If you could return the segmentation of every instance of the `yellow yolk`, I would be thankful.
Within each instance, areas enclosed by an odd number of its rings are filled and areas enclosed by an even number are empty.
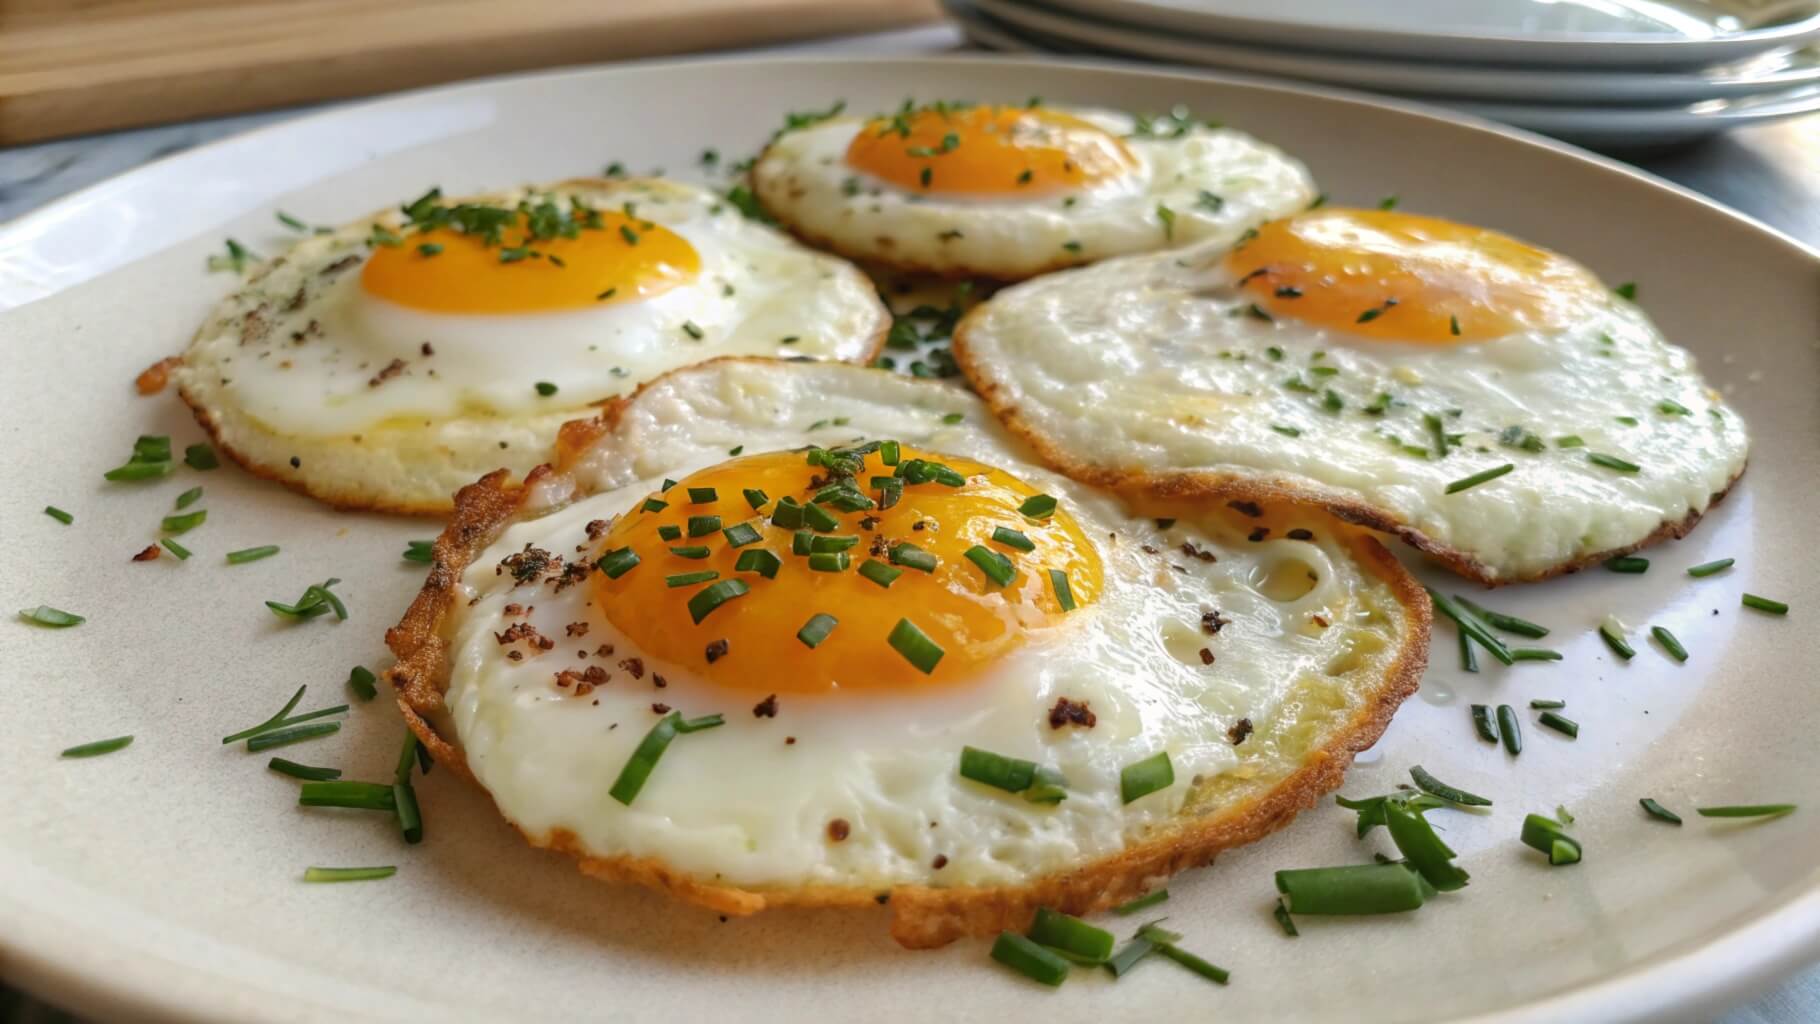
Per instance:
[[[846,162],[850,167],[907,190],[951,194],[1044,194],[1079,188],[1127,173],[1136,167],[1136,160],[1120,140],[1088,122],[1063,114],[1044,110],[984,106],[959,109],[924,109],[896,118],[874,119],[861,128],[847,149]]]
[[[1226,267],[1271,315],[1372,338],[1443,345],[1494,339],[1524,328],[1565,327],[1573,305],[1604,291],[1592,274],[1574,262],[1493,231],[1440,219],[1388,211],[1320,209],[1266,224],[1227,256]]]
[[[694,474],[628,511],[610,530],[598,555],[629,548],[639,563],[614,579],[604,571],[593,575],[597,603],[608,620],[644,652],[689,668],[724,686],[758,694],[900,691],[965,680],[1021,644],[1031,632],[1058,624],[1066,617],[1049,570],[1063,571],[1078,615],[1103,588],[1100,557],[1065,506],[1042,520],[1020,514],[1021,505],[1039,492],[1007,473],[968,460],[903,449],[900,466],[915,458],[942,463],[966,478],[961,487],[929,482],[903,485],[901,498],[889,508],[846,511],[822,504],[839,524],[825,533],[801,526],[812,537],[857,537],[844,571],[814,571],[808,555],[793,553],[797,530],[770,523],[784,495],[810,504],[830,471],[808,464],[805,451],[779,452],[734,459]],[[901,620],[908,620],[943,652],[932,672],[924,672],[889,642]],[[707,587],[734,579],[750,588],[694,621],[689,602]],[[1008,558],[1016,575],[1001,588],[965,555],[975,544]],[[911,543],[937,560],[930,573],[892,562],[891,546]],[[872,452],[854,478],[874,502],[882,496],[871,480],[895,472]],[[782,561],[773,578],[735,568],[741,554],[763,550]],[[813,648],[797,636],[817,613],[832,615],[838,624]],[[735,548],[722,530],[749,523],[762,538]],[[1016,530],[1034,547],[1026,552],[993,539],[995,526]],[[859,571],[870,560],[899,573],[884,587]],[[667,576],[715,572],[715,580],[671,587]],[[669,549],[706,546],[707,558],[688,558]],[[746,490],[764,491],[763,511],[755,511]],[[679,539],[665,541],[658,531],[666,525],[682,530]],[[719,523],[691,527],[691,517],[719,516]]]
[[[507,231],[499,245],[488,245],[479,237],[443,227],[424,233],[405,233],[402,245],[377,247],[362,271],[361,286],[369,295],[420,311],[448,314],[499,314],[549,312],[645,299],[692,280],[700,271],[700,256],[686,240],[661,225],[602,210],[599,227],[582,228],[575,238],[526,239],[522,231]],[[514,259],[520,247],[540,255]]]

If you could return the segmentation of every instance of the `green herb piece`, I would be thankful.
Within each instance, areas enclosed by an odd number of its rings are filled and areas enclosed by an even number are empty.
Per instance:
[[[1657,403],[1657,410],[1666,415],[1692,415],[1692,411],[1685,406],[1670,399],[1663,399]]]
[[[889,588],[896,578],[902,575],[904,570],[896,568],[875,559],[869,559],[859,566],[858,573],[862,576],[884,588]]]
[[[73,523],[74,517],[69,513],[53,506],[46,506],[44,510],[44,514],[52,518],[57,520],[65,525],[69,525]]]
[[[1786,603],[1746,592],[1741,599],[1741,604],[1746,607],[1776,615],[1785,615],[1790,608]]]
[[[219,461],[213,448],[205,442],[186,446],[184,458],[185,463],[192,468],[201,471],[212,470],[219,467]]]
[[[1173,766],[1166,750],[1122,768],[1120,778],[1122,803],[1129,804],[1149,794],[1172,786],[1174,782]]]
[[[1568,719],[1553,710],[1542,711],[1538,718],[1539,723],[1562,733],[1570,738],[1577,738],[1579,727],[1578,723]]]
[[[1537,639],[1547,636],[1550,632],[1548,628],[1520,618],[1488,609],[1458,595],[1454,595],[1454,600],[1489,625],[1503,631],[1530,638]]]
[[[1639,800],[1640,807],[1653,818],[1678,826],[1683,825],[1683,819],[1677,814],[1667,809],[1654,799],[1645,797]]]
[[[1604,563],[1604,567],[1613,572],[1629,574],[1641,574],[1647,571],[1649,563],[1647,558],[1631,556],[1620,556],[1609,559]]]
[[[782,497],[773,511],[771,521],[772,525],[786,529],[795,529],[802,526],[804,521],[804,507],[799,504],[790,496]]]
[[[59,757],[69,759],[75,759],[99,756],[114,752],[129,746],[135,737],[127,735],[82,744],[62,750]]]
[[[1113,913],[1120,915],[1129,915],[1167,901],[1169,897],[1167,888],[1156,890],[1145,895],[1113,908]]]
[[[1582,858],[1582,850],[1578,841],[1565,834],[1563,825],[1559,822],[1541,815],[1530,814],[1525,817],[1520,836],[1523,843],[1547,855],[1551,866],[1562,866],[1579,862]]]
[[[667,542],[679,540],[682,536],[682,528],[673,524],[664,524],[658,526],[656,532],[661,539]]]
[[[1657,626],[1651,626],[1651,634],[1668,654],[1678,662],[1686,662],[1688,658],[1688,653],[1677,637],[1665,627]]]
[[[1640,422],[1636,417],[1628,416],[1616,416],[1613,420],[1622,425],[1633,427],[1638,426]]]
[[[1087,963],[1098,964],[1104,962],[1112,953],[1115,939],[1110,932],[1087,923],[1079,918],[1044,907],[1039,907],[1028,934],[1029,938],[1040,945],[1063,953]]]
[[[401,557],[406,560],[423,563],[429,563],[433,561],[434,540],[415,540],[407,542],[407,548]]]
[[[1128,972],[1138,963],[1156,951],[1156,943],[1146,938],[1138,937],[1133,939],[1107,959],[1104,965],[1115,978],[1121,977]]]
[[[735,571],[746,572],[755,572],[767,578],[774,578],[782,564],[781,559],[769,550],[756,549],[741,552],[735,564]]]
[[[1557,448],[1564,449],[1580,448],[1585,446],[1585,442],[1579,435],[1563,435],[1555,438],[1554,442]]]
[[[1067,960],[1029,939],[1010,931],[1001,931],[990,952],[992,959],[1013,969],[1039,983],[1058,987],[1067,978],[1070,968]]]
[[[809,555],[813,550],[813,543],[815,535],[812,530],[802,529],[794,532],[792,536],[792,554],[800,556]]]
[[[914,666],[927,675],[932,673],[944,654],[944,650],[907,618],[901,618],[887,638],[888,644]]]
[[[1163,228],[1165,240],[1173,240],[1173,233],[1175,221],[1175,213],[1168,206],[1159,203],[1155,209],[1156,215]]]
[[[164,517],[162,521],[162,529],[166,532],[180,535],[202,524],[207,519],[207,509],[202,509],[192,513]]]
[[[659,760],[677,735],[723,725],[720,715],[712,715],[686,722],[679,712],[672,711],[661,719],[642,740],[621,770],[609,792],[612,797],[623,805],[629,805],[642,789]]]
[[[1314,915],[1366,915],[1404,912],[1419,909],[1436,890],[1418,872],[1404,863],[1386,863],[1277,871],[1275,875],[1275,884],[1287,913]]]
[[[699,515],[687,517],[687,535],[692,538],[712,535],[721,530],[721,518],[717,515]]]
[[[1465,806],[1492,806],[1491,800],[1445,784],[1418,764],[1410,769],[1411,776],[1418,789],[1454,804]]]
[[[1066,574],[1063,570],[1052,569],[1047,572],[1060,609],[1064,612],[1075,610],[1077,606]]]
[[[549,397],[558,393],[558,386],[551,382],[545,381],[535,382],[534,388],[541,397]]]
[[[356,665],[350,672],[348,685],[362,701],[371,701],[377,697],[377,677],[372,671],[363,666]]]
[[[1020,506],[1018,511],[1025,517],[1038,520],[1050,518],[1055,512],[1057,505],[1057,499],[1044,493],[1027,498]]]
[[[160,541],[161,545],[172,552],[180,561],[189,559],[192,553],[173,538],[166,537]]]
[[[169,436],[142,435],[135,442],[132,454],[126,463],[103,474],[108,481],[135,481],[158,478],[170,474],[173,470]]]
[[[1445,486],[1445,494],[1454,494],[1479,485],[1507,474],[1515,469],[1515,464],[1507,463],[1500,466],[1494,467],[1451,482]]]
[[[186,508],[193,504],[203,496],[204,490],[200,485],[187,490],[178,496],[175,502],[176,509],[181,510]]]
[[[1736,561],[1732,558],[1723,558],[1693,566],[1687,569],[1687,575],[1697,578],[1702,578],[1716,574],[1730,568]]]
[[[243,564],[267,558],[280,552],[280,548],[275,545],[265,545],[226,553],[226,561],[230,564]]]
[[[254,753],[337,733],[341,727],[339,722],[327,722],[307,725],[301,725],[260,734],[247,740],[246,748],[248,752]]]
[[[739,579],[728,579],[713,583],[692,595],[687,603],[693,622],[698,625],[711,613],[722,605],[749,592],[749,586]]]
[[[1502,664],[1511,665],[1514,660],[1508,648],[1502,641],[1489,631],[1489,627],[1472,612],[1452,599],[1432,589],[1426,588],[1435,609],[1454,621],[1457,627],[1469,636]]]
[[[86,621],[85,617],[73,613],[69,613],[46,605],[41,605],[31,609],[26,609],[19,612],[20,617],[26,621],[42,626],[54,628],[66,628],[78,625]]]
[[[1638,287],[1635,282],[1626,282],[1619,285],[1613,289],[1613,293],[1619,297],[1630,301],[1634,301],[1637,295]]]
[[[1454,852],[1442,841],[1423,815],[1406,800],[1393,797],[1386,800],[1384,805],[1385,823],[1392,838],[1410,866],[1419,872],[1427,882],[1439,891],[1454,891],[1465,887],[1469,880],[1468,874],[1453,862]]]
[[[718,579],[719,573],[713,570],[701,570],[682,574],[666,575],[665,580],[667,587],[674,589]]]
[[[1777,818],[1793,813],[1798,807],[1794,804],[1766,804],[1762,805],[1734,805],[1696,808],[1696,812],[1702,817],[1715,818]]]
[[[249,262],[255,262],[261,257],[231,237],[225,240],[226,255],[215,254],[207,257],[206,266],[210,272],[230,270],[237,273],[244,271]]]
[[[797,633],[797,637],[806,647],[815,648],[829,635],[839,622],[834,616],[823,613],[817,613],[811,617]]]
[[[333,768],[308,766],[279,757],[272,757],[268,763],[268,768],[281,774],[308,781],[330,781],[339,779],[342,774],[341,769]]]
[[[1624,660],[1631,660],[1635,655],[1635,651],[1620,632],[1610,623],[1603,623],[1598,627],[1598,632],[1601,638],[1612,651]]]
[[[845,551],[839,552],[815,552],[808,555],[808,566],[811,571],[836,573],[845,571],[851,566],[851,556]]]
[[[1520,755],[1523,743],[1519,722],[1515,709],[1509,704],[1501,704],[1495,709],[1501,739],[1508,753],[1513,756]]]
[[[331,807],[392,812],[396,807],[394,790],[390,784],[360,781],[335,780],[306,782],[299,790],[299,804],[304,806]]]
[[[1563,700],[1536,699],[1529,702],[1529,708],[1537,710],[1560,709],[1565,708],[1566,702]]]
[[[974,545],[964,553],[964,557],[976,565],[991,582],[1000,587],[1008,585],[1015,576],[1016,572],[1010,560],[1003,555],[979,545]]]
[[[323,583],[309,586],[295,604],[285,604],[274,601],[265,601],[266,606],[280,617],[301,620],[313,618],[333,611],[339,620],[345,620],[347,616],[346,608],[339,596],[334,594],[330,588],[339,583],[339,579],[331,578]]]
[[[1607,454],[1595,452],[1588,452],[1587,459],[1590,463],[1622,473],[1635,473],[1640,471],[1640,466],[1618,457]]]
[[[742,491],[742,495],[746,500],[753,511],[761,511],[764,505],[768,503],[768,495],[761,489],[746,488]]]
[[[1012,793],[1020,793],[1029,789],[1035,781],[1039,766],[1033,762],[1001,755],[969,746],[964,746],[960,755],[958,771],[962,777]]]
[[[303,879],[306,883],[332,883],[383,879],[392,877],[397,871],[396,866],[377,866],[373,867],[353,867],[345,868],[311,867],[306,868]]]
[[[700,340],[705,336],[703,329],[691,321],[685,320],[681,326],[684,333],[694,340]]]
[[[1154,943],[1156,952],[1201,976],[1223,986],[1228,983],[1230,976],[1229,972],[1181,948],[1172,940],[1166,941],[1160,938],[1161,935],[1173,935],[1151,925],[1139,929],[1139,937],[1148,939]]]
[[[828,533],[838,528],[839,522],[820,505],[811,504],[802,506],[802,519],[804,523],[817,532]]]
[[[1557,661],[1562,660],[1564,656],[1561,652],[1549,649],[1533,648],[1511,648],[1510,653],[1513,661],[1519,662],[1526,661]]]
[[[595,564],[609,579],[617,579],[624,575],[639,564],[640,557],[630,547],[622,547],[605,553]]]
[[[662,511],[668,507],[668,502],[652,497],[644,500],[640,507],[640,511],[649,513],[653,513]]]
[[[936,555],[907,542],[901,542],[891,546],[888,553],[888,559],[893,564],[915,569],[926,573],[933,572],[939,562]]]
[[[1473,704],[1470,709],[1475,730],[1480,738],[1488,742],[1497,743],[1499,739],[1498,731],[1492,716],[1492,710],[1488,705],[1480,704]]]
[[[667,548],[674,556],[695,560],[706,559],[712,553],[706,545],[685,545],[683,546],[674,546]]]

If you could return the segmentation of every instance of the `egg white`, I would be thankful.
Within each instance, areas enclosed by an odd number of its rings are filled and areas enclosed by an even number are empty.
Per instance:
[[[1304,209],[1317,196],[1313,180],[1300,161],[1241,132],[1197,123],[1151,135],[1137,135],[1138,120],[1122,111],[1053,107],[1122,139],[1137,163],[1128,173],[1066,193],[961,196],[912,192],[853,169],[845,161],[846,148],[867,122],[856,118],[836,118],[780,135],[763,153],[751,172],[755,191],[768,210],[797,234],[849,257],[897,268],[1012,280],[1109,256],[1164,249],[1204,240],[1232,241],[1257,224]]]

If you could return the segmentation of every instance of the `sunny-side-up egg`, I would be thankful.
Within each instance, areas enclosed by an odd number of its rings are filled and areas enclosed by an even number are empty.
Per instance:
[[[647,883],[729,914],[791,904],[892,906],[897,939],[921,947],[1024,922],[1040,902],[1080,912],[1134,897],[1157,878],[1263,835],[1337,783],[1353,752],[1373,742],[1426,663],[1427,602],[1373,535],[1313,510],[1225,509],[1162,521],[1041,467],[976,399],[951,387],[859,367],[733,359],[664,376],[595,425],[596,439],[565,469],[535,476],[524,494],[487,480],[468,490],[438,554],[454,572],[436,573],[391,639],[402,706],[435,751],[466,767],[530,841],[578,855],[592,874]]]
[[[746,218],[710,191],[660,179],[586,180],[457,200],[434,192],[391,212],[298,242],[289,252],[259,268],[209,315],[172,375],[202,423],[242,465],[337,505],[418,513],[446,513],[454,490],[496,467],[522,474],[548,459],[558,426],[668,370],[725,354],[868,361],[882,342],[890,319],[867,278],[839,259],[805,249],[780,232]]]
[[[1686,531],[1744,470],[1748,445],[1745,423],[1700,376],[1690,353],[1669,343],[1639,307],[1574,261],[1491,230],[1403,212],[1320,209],[1266,225],[1236,246],[1209,245],[1165,258],[1132,257],[1003,290],[961,323],[954,350],[975,388],[1052,463],[1083,479],[1219,498],[1254,495],[1309,498],[1356,522],[1394,532],[1464,574],[1490,583],[1546,577]]]
[[[1231,241],[1251,226],[1307,207],[1317,192],[1301,163],[1248,135],[1199,121],[1180,110],[1161,119],[1072,107],[945,104],[917,107],[908,104],[895,114],[868,119],[836,116],[778,135],[751,170],[754,190],[768,211],[800,237],[846,256],[903,270],[1014,280],[1115,255],[1153,251],[1205,240]]]

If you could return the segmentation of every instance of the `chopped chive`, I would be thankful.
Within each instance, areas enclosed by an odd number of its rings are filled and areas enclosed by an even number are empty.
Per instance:
[[[893,564],[913,568],[926,573],[933,572],[938,563],[937,556],[914,545],[907,542],[892,545],[888,553],[888,559]]]
[[[1035,544],[1022,532],[1005,527],[995,527],[991,538],[993,541],[1021,551],[1034,551]]]
[[[1426,881],[1439,891],[1455,891],[1465,887],[1469,881],[1468,873],[1453,862],[1455,854],[1439,837],[1420,810],[1402,798],[1389,798],[1384,803],[1385,824],[1391,837],[1409,865],[1419,872]]]
[[[840,552],[849,550],[857,545],[860,538],[856,535],[816,535],[810,534],[808,541],[810,553],[833,552]]]
[[[1626,661],[1630,660],[1635,656],[1635,651],[1623,636],[1608,623],[1602,623],[1598,629],[1599,636],[1613,652]]]
[[[161,524],[162,528],[165,532],[180,535],[202,524],[207,519],[207,509],[202,509],[192,513],[164,517]]]
[[[736,548],[760,541],[762,536],[751,524],[741,523],[721,530],[730,547]]]
[[[184,463],[192,468],[201,471],[212,470],[219,467],[219,461],[212,447],[204,442],[185,447]]]
[[[1528,814],[1525,819],[1519,836],[1523,843],[1547,855],[1551,866],[1560,866],[1577,863],[1582,859],[1582,852],[1579,842],[1565,834],[1561,823],[1539,814]]]
[[[1492,806],[1491,800],[1445,784],[1418,764],[1410,769],[1411,776],[1418,789],[1452,803],[1465,806]]]
[[[362,701],[371,701],[377,697],[376,675],[366,667],[357,665],[350,671],[348,685]]]
[[[629,805],[642,789],[656,765],[673,739],[679,734],[710,728],[723,723],[716,720],[720,716],[707,716],[702,719],[685,722],[680,713],[673,711],[663,718],[647,733],[621,770],[609,792],[612,797],[623,805]]]
[[[31,609],[20,610],[19,614],[22,619],[43,626],[54,628],[66,628],[81,624],[86,621],[85,617],[73,613],[69,613],[46,605],[41,605]]]
[[[759,512],[768,501],[768,495],[762,489],[747,488],[742,491],[742,495],[747,501],[751,509]]]
[[[1637,295],[1638,287],[1635,282],[1626,282],[1617,286],[1613,289],[1613,293],[1618,296],[1627,300],[1634,301]]]
[[[1677,814],[1669,810],[1652,798],[1646,798],[1639,799],[1639,806],[1653,818],[1678,826],[1683,824],[1682,818]]]
[[[1430,588],[1426,588],[1435,609],[1454,621],[1457,627],[1469,636],[1502,664],[1511,665],[1514,660],[1507,646],[1489,631],[1488,627],[1475,615],[1452,599]]]
[[[806,529],[794,531],[792,538],[792,554],[797,555],[808,555],[813,551],[814,532]]]
[[[678,557],[694,560],[706,559],[711,553],[710,549],[704,545],[671,546],[667,550]]]
[[[44,510],[44,514],[66,525],[72,524],[75,518],[69,513],[53,506],[46,506]]]
[[[263,559],[279,553],[280,549],[277,545],[265,545],[226,553],[226,561],[230,564],[243,564]]]
[[[132,743],[134,738],[131,734],[83,744],[64,749],[59,753],[61,758],[75,759],[99,756],[120,750]]]
[[[767,578],[775,578],[782,563],[780,558],[769,550],[755,549],[741,552],[735,564],[735,571],[746,572],[755,572]]]
[[[275,615],[296,620],[303,620],[317,617],[333,610],[339,620],[347,619],[347,611],[339,596],[334,594],[331,589],[339,580],[332,577],[323,583],[309,586],[294,605],[269,600],[264,603]]]
[[[1285,436],[1293,437],[1297,437],[1301,436],[1301,430],[1293,426],[1279,425],[1273,424],[1270,428],[1274,431]]]
[[[1512,463],[1507,463],[1500,466],[1494,467],[1451,482],[1444,489],[1446,494],[1454,494],[1468,489],[1510,473],[1516,466]]]
[[[1217,984],[1226,985],[1231,977],[1229,972],[1179,947],[1172,941],[1158,941],[1154,934],[1161,929],[1155,929],[1150,925],[1140,930],[1140,937],[1150,938],[1156,945],[1156,952]]]
[[[711,535],[721,530],[721,518],[717,515],[698,515],[687,517],[687,535],[692,538]]]
[[[1113,908],[1113,913],[1121,915],[1129,915],[1167,901],[1170,896],[1166,888],[1157,890]]]
[[[958,772],[964,778],[1013,793],[1020,793],[1030,788],[1034,781],[1039,767],[1035,762],[1009,757],[969,746],[963,746],[959,760]]]
[[[332,734],[340,730],[340,722],[327,722],[308,725],[302,725],[260,734],[247,740],[247,751],[254,753]]]
[[[881,441],[879,451],[882,465],[891,466],[898,465],[901,459],[901,447],[898,441]]]
[[[424,832],[421,814],[413,788],[407,777],[393,783],[392,787],[395,818],[399,825],[402,836],[409,845],[421,842]],[[411,736],[406,747],[406,757],[410,756],[415,737]]]
[[[640,563],[640,557],[630,547],[623,547],[605,553],[595,564],[609,579],[618,579]]]
[[[1678,662],[1685,662],[1688,658],[1688,653],[1677,637],[1665,627],[1657,626],[1651,626],[1651,634],[1668,654]]]
[[[1794,804],[1767,804],[1765,805],[1734,805],[1696,808],[1696,812],[1702,817],[1717,818],[1750,818],[1763,817],[1772,818],[1784,816],[1794,812],[1798,806]]]
[[[1732,558],[1723,558],[1693,566],[1687,569],[1687,575],[1697,578],[1702,578],[1716,574],[1730,568],[1736,561]]]
[[[837,529],[839,525],[838,521],[820,505],[810,504],[801,507],[802,522],[817,532],[827,533]]]
[[[718,579],[719,573],[713,570],[703,570],[686,573],[665,576],[666,587],[673,588],[679,588]]]
[[[1122,803],[1129,804],[1147,795],[1170,787],[1174,782],[1173,767],[1166,749],[1146,759],[1125,766],[1121,771],[1120,778]]]
[[[1604,567],[1613,572],[1629,574],[1641,574],[1647,571],[1650,561],[1646,558],[1631,556],[1620,556],[1609,559],[1604,563]]]
[[[1746,607],[1772,614],[1783,615],[1788,612],[1789,606],[1785,603],[1745,592],[1741,599],[1741,604]]]
[[[682,535],[682,528],[673,524],[664,524],[657,527],[657,532],[660,539],[667,541],[672,541],[680,539]]]
[[[200,485],[187,490],[178,496],[175,502],[175,509],[182,510],[193,504],[203,496],[204,490]]]
[[[1057,506],[1057,499],[1044,493],[1027,498],[1020,506],[1018,511],[1027,518],[1036,519],[1046,519],[1053,515]]]
[[[537,394],[543,397],[549,397],[555,395],[559,390],[557,385],[551,382],[545,381],[540,381],[535,383],[534,387]]]
[[[1462,670],[1469,673],[1475,673],[1479,671],[1473,643],[1470,636],[1465,631],[1456,631],[1456,635],[1461,659]]]
[[[1640,466],[1618,457],[1598,452],[1588,452],[1587,459],[1590,463],[1619,472],[1628,473],[1635,473],[1640,471]]]
[[[690,504],[699,504],[712,503],[718,500],[717,488],[709,487],[691,487],[686,489]]]
[[[695,624],[699,624],[711,613],[725,603],[749,592],[749,586],[739,579],[728,579],[713,583],[692,595],[687,603],[687,607]]]
[[[1578,723],[1566,718],[1553,710],[1545,710],[1538,717],[1539,723],[1564,734],[1571,738],[1577,738],[1579,727]]]
[[[1074,610],[1077,606],[1066,574],[1063,570],[1051,569],[1048,573],[1052,587],[1061,610],[1065,612]]]
[[[1121,977],[1156,950],[1156,944],[1147,938],[1137,937],[1130,941],[1107,959],[1104,965],[1115,978]]]
[[[408,546],[402,555],[402,559],[423,563],[429,563],[433,561],[434,540],[413,540],[407,542]]]
[[[1549,634],[1549,629],[1538,624],[1513,616],[1493,611],[1455,594],[1454,599],[1461,605],[1468,609],[1488,624],[1503,631],[1526,637],[1539,639]]]
[[[1537,699],[1529,701],[1529,708],[1536,710],[1541,710],[1560,709],[1565,708],[1566,704],[1564,700]]]
[[[1102,963],[1112,954],[1115,939],[1111,933],[1072,916],[1044,907],[1039,907],[1028,933],[1029,938],[1040,945],[1094,964]]]
[[[1403,863],[1387,863],[1304,869],[1283,870],[1275,873],[1275,885],[1282,898],[1281,904],[1289,913],[1319,915],[1363,915],[1404,912],[1419,909],[1434,890],[1419,873]]]
[[[337,768],[318,767],[308,766],[279,757],[274,756],[268,763],[268,768],[281,774],[308,781],[332,781],[340,778],[342,771]]]
[[[1685,406],[1671,399],[1663,399],[1657,403],[1657,410],[1666,415],[1692,415],[1692,411]]]
[[[645,500],[641,505],[641,511],[655,513],[663,510],[668,507],[668,503],[658,498],[652,497]]]
[[[823,613],[816,613],[795,635],[806,647],[815,648],[829,635],[839,622],[834,616]]]
[[[907,618],[901,618],[887,637],[888,644],[914,666],[926,674],[931,674],[944,655],[944,650]]]
[[[941,422],[946,425],[952,425],[960,423],[964,421],[965,417],[964,413],[954,412],[943,416]]]
[[[1563,435],[1555,438],[1554,442],[1555,446],[1560,449],[1568,449],[1585,447],[1584,439],[1577,435]]]
[[[135,441],[133,453],[125,464],[103,474],[108,481],[137,481],[162,477],[172,472],[174,467],[171,461],[170,442],[167,436],[142,435]]]
[[[1510,653],[1513,661],[1561,661],[1564,656],[1561,652],[1555,650],[1536,648],[1511,648]]]
[[[1640,421],[1636,418],[1631,416],[1616,416],[1613,420],[1622,425],[1634,427],[1639,425]]]
[[[1299,933],[1283,900],[1279,897],[1273,910],[1273,915],[1287,937],[1298,937]]]
[[[169,550],[180,560],[186,560],[191,557],[191,552],[173,538],[163,538],[160,542],[165,548]]]
[[[845,551],[840,552],[813,552],[808,557],[808,566],[811,571],[824,572],[844,572],[851,566],[851,556]]]
[[[693,340],[700,340],[705,336],[703,329],[691,321],[685,320],[681,326],[682,330]]]
[[[858,573],[862,576],[884,588],[889,588],[896,578],[902,575],[904,570],[896,568],[875,559],[869,559],[859,566]]]
[[[1488,742],[1496,743],[1500,739],[1492,715],[1492,709],[1487,705],[1474,703],[1471,707],[1471,713],[1475,729],[1480,738]]]
[[[396,866],[377,866],[344,868],[307,867],[302,880],[309,883],[329,883],[385,879],[394,876],[397,870]]]
[[[1501,739],[1508,753],[1513,756],[1520,755],[1522,748],[1522,736],[1518,719],[1514,708],[1507,704],[1500,704],[1495,710]]]
[[[1057,987],[1068,977],[1069,963],[1059,955],[1030,940],[1011,931],[1002,931],[992,947],[991,958],[1042,984]]]
[[[1002,587],[1008,585],[1015,576],[1015,569],[1009,559],[1003,555],[979,545],[974,545],[964,552],[964,557],[976,565],[986,577],[996,585]]]

